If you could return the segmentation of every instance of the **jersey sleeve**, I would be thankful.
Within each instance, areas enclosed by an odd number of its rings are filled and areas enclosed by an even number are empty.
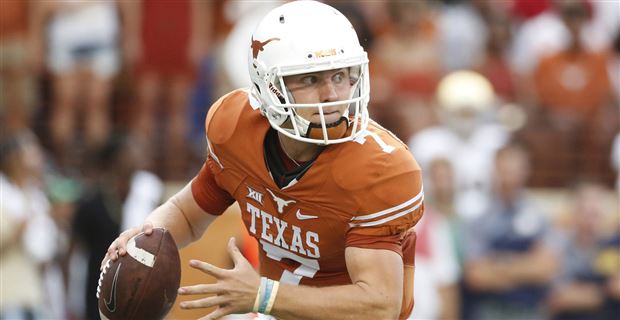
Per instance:
[[[413,227],[420,219],[424,210],[424,195],[420,170],[419,168],[412,170],[395,170],[395,173],[370,186],[367,191],[355,196],[359,198],[360,206],[360,213],[352,217],[349,222],[349,230],[347,231],[346,244],[348,246],[391,250],[403,255],[403,240],[407,231]]]
[[[213,172],[213,166],[218,166],[218,164],[214,162],[213,158],[209,157],[202,167],[196,177],[192,180],[191,185],[192,195],[199,206],[205,211],[213,215],[221,215],[231,204],[235,202],[234,198],[225,190],[218,185]]]
[[[191,184],[191,188],[193,196],[198,205],[205,211],[213,215],[221,215],[235,200],[229,192],[231,180],[220,179],[226,158],[230,158],[224,147],[223,147],[233,134],[236,127],[236,123],[243,108],[236,106],[242,106],[247,102],[243,99],[248,96],[243,90],[235,90],[223,96],[219,99],[210,107],[205,120],[205,133],[207,145],[207,159],[198,174],[193,180]]]

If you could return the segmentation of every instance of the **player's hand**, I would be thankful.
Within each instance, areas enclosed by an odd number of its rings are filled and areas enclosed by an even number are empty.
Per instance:
[[[190,266],[214,277],[217,281],[212,284],[202,284],[183,287],[179,289],[179,294],[184,295],[199,295],[210,294],[210,297],[194,300],[181,302],[181,308],[186,309],[206,308],[217,306],[216,310],[202,318],[203,320],[212,319],[216,319],[229,314],[251,313],[260,284],[260,277],[252,266],[242,254],[236,246],[234,238],[231,238],[228,243],[228,251],[234,264],[234,269],[222,269],[205,262],[194,260],[190,260]]]
[[[120,256],[124,256],[126,253],[126,246],[129,239],[142,232],[144,232],[147,236],[152,234],[153,228],[152,223],[147,221],[141,226],[128,229],[123,232],[112,242],[107,251],[106,254],[101,263],[100,269],[102,269],[109,259],[116,261]]]

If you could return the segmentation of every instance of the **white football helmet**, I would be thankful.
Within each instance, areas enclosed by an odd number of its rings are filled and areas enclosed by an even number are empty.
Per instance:
[[[353,140],[367,127],[369,119],[367,107],[369,100],[368,56],[360,44],[353,26],[343,14],[328,5],[314,1],[297,1],[285,4],[270,11],[258,25],[252,37],[248,58],[249,72],[252,83],[251,94],[261,104],[260,109],[273,128],[291,138],[306,142],[325,145]],[[348,67],[353,84],[348,100],[311,104],[295,103],[292,95],[285,85],[284,77],[288,76]],[[322,108],[336,105],[349,105],[348,112],[339,120],[333,123],[326,123]],[[312,123],[297,114],[296,108],[318,108],[321,123]]]

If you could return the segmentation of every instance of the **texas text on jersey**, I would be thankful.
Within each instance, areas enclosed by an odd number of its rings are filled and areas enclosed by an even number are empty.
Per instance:
[[[421,217],[424,209],[421,171],[406,146],[386,130],[372,122],[366,131],[354,141],[327,146],[317,157],[287,175],[278,172],[282,166],[268,156],[270,135],[277,135],[250,100],[248,91],[236,90],[223,97],[212,106],[206,121],[207,138],[209,145],[209,158],[192,184],[192,191],[197,202],[206,211],[212,214],[220,214],[236,200],[239,204],[246,227],[260,244],[260,275],[285,283],[318,286],[342,285],[351,283],[346,267],[344,251],[347,246],[392,250],[403,256],[406,270],[413,265],[415,234],[409,231]],[[409,281],[406,273],[403,309],[412,309],[412,293],[413,279]]]

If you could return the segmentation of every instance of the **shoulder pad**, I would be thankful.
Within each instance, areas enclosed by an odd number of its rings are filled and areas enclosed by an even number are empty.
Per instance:
[[[345,190],[353,191],[367,188],[371,185],[379,183],[383,180],[387,180],[393,177],[416,171],[420,169],[406,145],[383,129],[378,131],[373,130],[362,138],[352,142],[348,142],[343,145],[332,166],[332,175],[338,186]]]
[[[247,106],[249,102],[247,90],[238,89],[225,95],[213,104],[208,113],[205,122],[205,129],[209,142],[216,144],[221,144],[227,141],[234,133],[240,118],[241,113]]]

